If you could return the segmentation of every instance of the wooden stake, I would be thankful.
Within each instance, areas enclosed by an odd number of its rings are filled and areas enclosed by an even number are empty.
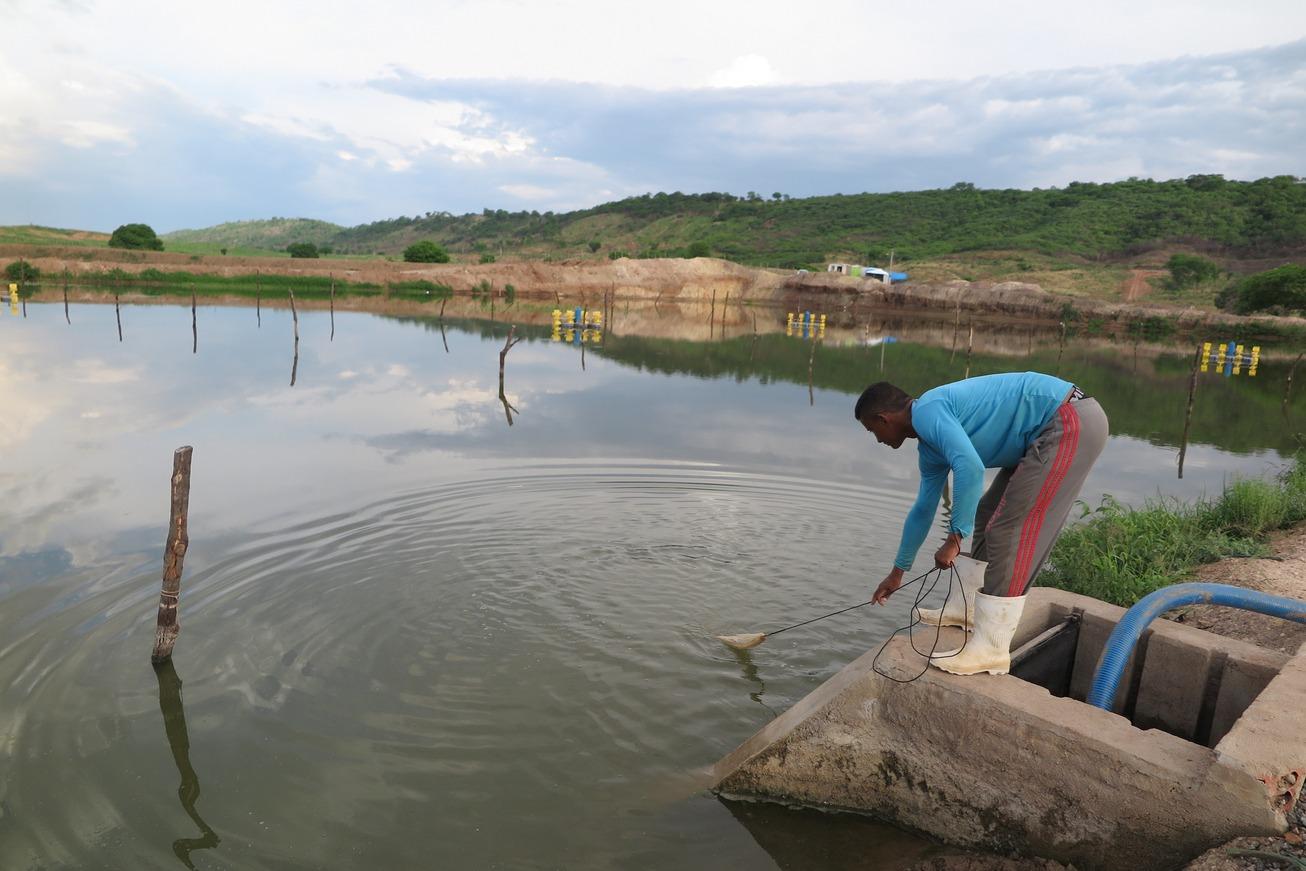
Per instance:
[[[293,332],[294,337],[293,350],[292,370],[290,382],[290,386],[295,386],[297,376],[298,348],[299,340],[297,314],[293,292],[293,287],[288,289],[290,303],[292,312]]]
[[[171,482],[171,500],[169,530],[165,548],[161,595],[156,621],[156,635],[151,658],[153,662],[160,663],[170,658],[179,632],[179,597],[184,558],[188,547],[188,511],[192,446],[182,446],[174,452]]]
[[[330,297],[330,336],[329,341],[333,341],[334,337],[334,309],[335,287],[334,275],[331,276]]]
[[[811,349],[809,355],[809,406],[814,406],[814,357],[817,343],[814,337],[811,340]]]
[[[63,297],[66,321],[70,326],[69,306],[68,301],[68,271],[66,267],[64,270]]]
[[[1294,374],[1298,365],[1306,354],[1305,352],[1299,354],[1289,371],[1286,380],[1285,392],[1282,402],[1282,410],[1286,413],[1290,396]]]
[[[1184,463],[1194,402],[1195,391],[1202,353],[1202,348],[1199,344],[1195,355],[1190,374],[1190,381],[1185,419],[1178,459],[1178,478],[1182,480]]]
[[[1067,327],[1065,321],[1060,321],[1060,335],[1058,356],[1056,369],[1054,373],[1059,375],[1062,358],[1064,351]]]
[[[968,379],[970,374],[971,359],[974,331],[973,322],[968,323],[968,340],[966,356],[966,361],[964,379]]]
[[[727,291],[723,305],[723,317],[720,334],[720,338],[724,341],[725,336],[726,318],[726,314],[728,310],[729,298],[729,294]]]
[[[261,282],[260,273],[256,270],[256,309],[257,325],[261,330]]]
[[[193,343],[193,354],[197,353],[197,327],[196,304],[196,294],[194,286],[192,284],[192,321]]]
[[[709,335],[709,341],[712,337],[714,332],[714,320],[715,300],[716,292],[714,287],[712,294],[710,312]]]
[[[118,335],[119,341],[122,342],[122,330],[120,312],[118,291],[115,289],[114,299],[115,297],[115,313],[117,321]]]

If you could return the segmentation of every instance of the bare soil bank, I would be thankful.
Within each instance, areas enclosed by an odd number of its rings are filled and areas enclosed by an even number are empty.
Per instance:
[[[1049,293],[1033,283],[952,281],[885,286],[875,281],[831,274],[799,274],[790,270],[760,269],[709,258],[558,262],[512,261],[489,264],[419,264],[377,260],[205,257],[177,253],[12,246],[0,246],[0,265],[24,256],[50,277],[67,271],[75,284],[79,277],[116,269],[135,274],[147,268],[237,277],[259,273],[287,276],[332,276],[349,281],[385,285],[397,282],[426,280],[451,286],[455,292],[471,290],[487,282],[498,290],[510,284],[523,296],[601,298],[610,293],[617,299],[708,300],[795,302],[817,297],[874,306],[959,311],[1056,321],[1074,317],[1126,323],[1162,316],[1174,319],[1178,328],[1203,324],[1237,325],[1255,330],[1258,323],[1306,329],[1306,318],[1245,318],[1194,308],[1181,308],[1154,303],[1113,303]]]

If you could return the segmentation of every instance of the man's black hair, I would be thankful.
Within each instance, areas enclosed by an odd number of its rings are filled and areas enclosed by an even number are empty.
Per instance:
[[[877,382],[866,389],[857,400],[854,411],[855,418],[860,421],[871,415],[899,411],[907,407],[913,397],[889,382]]]

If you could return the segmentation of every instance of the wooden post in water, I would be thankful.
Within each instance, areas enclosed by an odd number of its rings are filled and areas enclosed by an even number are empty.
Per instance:
[[[1062,358],[1064,351],[1067,327],[1065,321],[1060,321],[1060,335],[1057,365],[1056,370],[1054,374],[1059,375]]]
[[[715,301],[716,291],[713,287],[711,302],[710,312],[709,335],[708,337],[710,341],[714,332],[714,321]]]
[[[809,406],[814,406],[814,357],[817,343],[815,337],[811,338],[811,349],[809,355]]]
[[[1195,391],[1202,354],[1202,348],[1200,343],[1195,354],[1190,374],[1190,379],[1186,413],[1181,440],[1181,445],[1178,457],[1178,478],[1182,479],[1192,413],[1194,402]]]
[[[257,325],[261,330],[261,279],[260,272],[256,270],[256,309]]]
[[[335,287],[335,283],[333,274],[331,274],[330,297],[330,336],[329,341],[333,341],[334,337],[334,309]]]
[[[966,358],[964,379],[968,379],[970,375],[971,359],[973,344],[974,329],[972,320],[968,325],[968,341],[966,354]]]
[[[725,336],[726,322],[726,318],[728,310],[729,300],[729,292],[727,291],[723,305],[723,316],[719,339],[724,340]]]
[[[196,303],[196,293],[194,285],[191,285],[192,307],[192,321],[193,343],[193,354],[197,353],[197,326]]]
[[[66,266],[64,270],[63,294],[66,322],[70,325],[69,307],[68,300],[68,271]]]
[[[160,663],[170,658],[179,632],[179,596],[184,557],[188,547],[188,509],[192,446],[182,446],[174,452],[171,482],[171,501],[168,537],[165,547],[162,587],[156,622],[156,635],[151,658],[153,662]]]
[[[1286,414],[1291,391],[1294,374],[1298,365],[1306,354],[1305,352],[1299,354],[1289,371],[1286,380],[1285,391],[1282,403],[1282,411]]]
[[[293,292],[293,287],[289,287],[288,290],[292,315],[294,342],[294,346],[290,387],[295,385],[297,375],[298,349],[299,340],[297,314]]]
[[[120,342],[122,342],[122,331],[119,302],[119,294],[117,288],[115,288],[114,299],[115,297],[115,313],[117,321],[118,337]]]

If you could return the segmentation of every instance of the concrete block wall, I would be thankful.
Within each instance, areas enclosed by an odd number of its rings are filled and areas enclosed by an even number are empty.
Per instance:
[[[1145,650],[1130,692],[1142,715],[1177,731],[1210,729],[1214,750],[1157,728],[1139,728],[1123,716],[1087,706],[1074,698],[1054,698],[1045,689],[1010,676],[954,676],[932,669],[913,683],[898,684],[877,675],[871,667],[876,651],[869,651],[719,762],[714,771],[719,793],[864,812],[958,845],[1057,859],[1083,869],[1176,868],[1208,847],[1239,834],[1281,832],[1306,774],[1306,735],[1297,723],[1306,707],[1306,653],[1293,660],[1179,625],[1159,622],[1150,633],[1159,653],[1150,672]],[[1073,682],[1085,692],[1103,642],[1123,610],[1059,590],[1032,592],[1016,641],[1027,640],[1076,609],[1085,615]],[[879,668],[903,679],[917,674],[922,662],[903,638],[886,647]],[[1177,682],[1167,682],[1174,667],[1188,671]]]

